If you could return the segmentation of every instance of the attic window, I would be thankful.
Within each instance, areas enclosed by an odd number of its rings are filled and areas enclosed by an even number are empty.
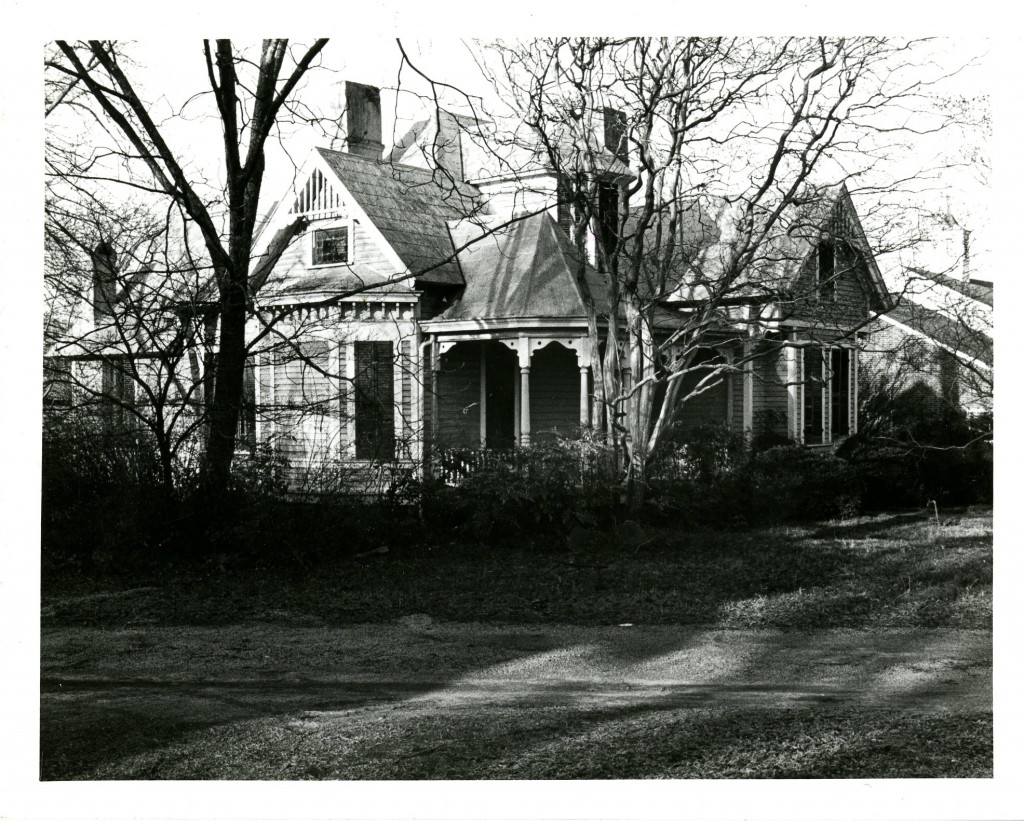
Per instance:
[[[316,230],[313,233],[313,250],[312,265],[326,265],[347,263],[349,259],[349,231],[348,226]]]
[[[834,301],[836,297],[836,245],[831,241],[824,241],[818,246],[817,275],[817,294],[820,299],[826,301]]]

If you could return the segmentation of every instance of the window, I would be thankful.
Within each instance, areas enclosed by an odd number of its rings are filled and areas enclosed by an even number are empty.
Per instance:
[[[274,353],[274,377],[275,405],[311,412],[322,411],[324,406],[332,397],[330,350],[329,343],[323,340],[307,339],[293,345],[288,345]]]
[[[603,111],[605,148],[622,162],[628,163],[628,147],[626,139],[626,132],[627,128],[626,117],[623,112],[610,108],[604,108]]]
[[[614,251],[618,234],[620,217],[619,210],[619,187],[613,183],[600,183],[599,190],[598,215],[599,219],[599,241],[606,254],[610,255]]]
[[[238,430],[236,441],[238,446],[252,451],[256,444],[256,380],[255,363],[247,361],[243,376],[243,388],[238,423]]]
[[[801,381],[802,401],[802,432],[804,444],[826,444],[855,432],[856,412],[856,353],[851,348],[808,348],[803,350],[803,377]]]
[[[355,396],[355,454],[357,459],[384,461],[395,459],[395,407],[393,342],[354,342],[355,372],[354,386]]]
[[[313,250],[312,265],[318,265],[341,264],[349,262],[349,227],[338,227],[334,228],[315,230],[313,234]]]
[[[123,426],[133,418],[129,408],[135,405],[135,379],[133,375],[131,363],[127,360],[117,359],[102,362],[102,391],[107,419],[112,425]]]
[[[836,297],[836,246],[832,241],[821,242],[818,248],[817,273],[816,288],[818,298],[825,301],[834,301]]]
[[[72,402],[72,364],[70,360],[47,358],[44,362],[44,388],[43,401],[45,406],[64,407],[70,406]]]
[[[834,441],[835,437],[849,435],[850,431],[851,375],[851,350],[842,348],[833,348],[830,352],[830,378],[829,383],[831,398],[831,434]]]

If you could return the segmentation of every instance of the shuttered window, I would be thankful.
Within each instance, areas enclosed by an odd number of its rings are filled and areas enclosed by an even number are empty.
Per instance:
[[[830,302],[835,300],[837,291],[836,284],[836,245],[831,242],[823,242],[818,246],[817,289],[819,299]]]
[[[72,364],[70,360],[61,360],[47,357],[44,361],[44,385],[43,404],[49,406],[70,406],[72,401]]]
[[[604,132],[605,148],[622,162],[628,163],[628,147],[626,141],[626,117],[623,112],[610,108],[604,108]]]
[[[354,388],[355,394],[355,450],[357,459],[383,461],[395,459],[395,428],[394,351],[392,341],[380,342],[354,342],[355,370]]]
[[[807,348],[802,351],[803,357],[801,388],[802,395],[803,443],[808,444],[821,444],[831,442],[855,432],[856,416],[856,353],[851,348]]]
[[[831,377],[830,381],[831,407],[831,432],[833,440],[838,436],[847,436],[850,432],[850,388],[851,376],[850,359],[850,350],[841,348],[833,348],[831,352]]]
[[[243,387],[238,424],[238,434],[236,438],[238,446],[252,450],[256,444],[256,383],[255,362],[247,361],[243,375]]]
[[[824,388],[822,351],[817,348],[804,349],[803,378],[803,440],[805,444],[820,444],[824,442],[823,393]]]
[[[104,361],[102,368],[102,389],[108,421],[117,426],[124,426],[134,418],[128,408],[135,405],[135,381],[132,371],[132,364],[126,360],[118,359]]]

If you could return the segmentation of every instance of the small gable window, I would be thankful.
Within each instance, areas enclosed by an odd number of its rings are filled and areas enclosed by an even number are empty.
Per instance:
[[[312,265],[318,265],[344,264],[350,261],[349,248],[349,231],[348,226],[316,230],[313,233],[313,248]]]
[[[826,301],[834,301],[836,297],[836,251],[837,247],[832,241],[824,241],[818,247],[817,282],[817,294],[820,299]]]

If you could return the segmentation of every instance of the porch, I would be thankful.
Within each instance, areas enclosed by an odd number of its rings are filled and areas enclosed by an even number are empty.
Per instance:
[[[506,450],[576,436],[590,424],[592,393],[590,360],[585,338],[578,336],[541,336],[488,334],[452,338],[436,337],[430,342],[430,383],[426,410],[428,439],[433,450]]]

